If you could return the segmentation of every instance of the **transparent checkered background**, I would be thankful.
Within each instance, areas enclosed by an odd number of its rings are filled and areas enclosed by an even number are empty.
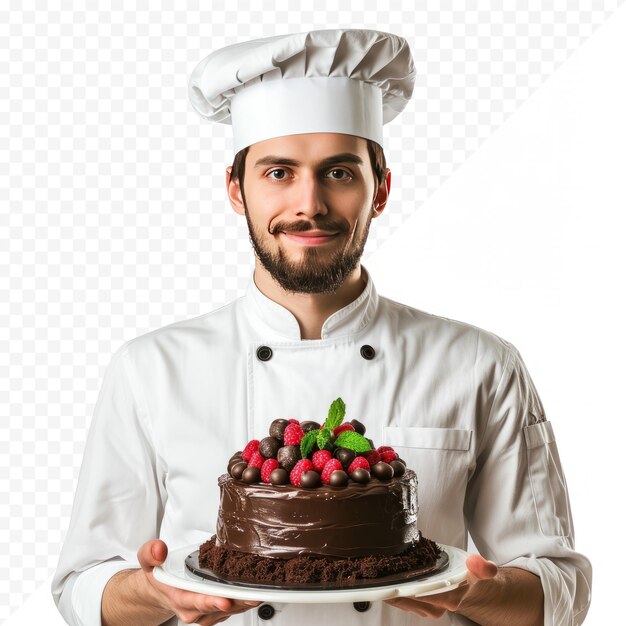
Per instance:
[[[242,294],[253,266],[245,222],[228,208],[224,188],[224,168],[232,159],[230,128],[202,121],[187,102],[187,78],[196,63],[213,49],[239,41],[312,28],[365,27],[401,33],[412,44],[418,75],[413,99],[404,113],[386,127],[386,153],[393,173],[391,205],[371,229],[365,260],[576,49],[618,8],[621,2],[496,3],[454,10],[451,2],[416,3],[396,0],[391,8],[373,0],[354,0],[352,10],[337,10],[337,2],[301,0],[299,10],[288,9],[289,3],[237,1],[201,4],[143,3],[141,9],[127,9],[121,1],[97,3],[98,9],[80,10],[81,3],[28,1],[0,10],[0,403],[0,621],[4,619],[53,573],[69,517],[86,434],[105,366],[121,343],[147,331],[211,310]]]

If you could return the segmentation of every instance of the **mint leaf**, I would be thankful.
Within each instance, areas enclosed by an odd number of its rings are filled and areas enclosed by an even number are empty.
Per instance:
[[[363,435],[353,431],[343,431],[337,438],[334,443],[335,446],[350,449],[358,453],[361,452],[365,452],[372,449],[371,445]]]
[[[318,432],[317,437],[317,445],[320,450],[324,449],[328,443],[330,439],[330,429],[324,428],[320,431],[316,431]]]
[[[331,430],[339,426],[342,422],[344,418],[346,409],[344,401],[340,397],[333,401],[329,410],[327,418],[323,426]]]
[[[306,433],[302,440],[300,445],[301,457],[303,459],[307,458],[309,454],[313,449],[317,439],[318,433],[320,433],[319,429],[315,429]]]

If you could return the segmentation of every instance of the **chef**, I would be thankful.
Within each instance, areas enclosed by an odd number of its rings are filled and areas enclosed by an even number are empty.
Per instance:
[[[337,29],[272,37],[226,47],[209,55],[194,68],[188,87],[193,106],[205,119],[232,124],[235,158],[225,177],[231,207],[246,219],[256,263],[244,296],[212,312],[167,326],[125,342],[114,354],[106,370],[89,433],[69,527],[52,584],[53,597],[68,624],[76,625],[217,623],[316,626],[320,624],[411,625],[448,624],[581,625],[590,603],[591,565],[574,547],[574,533],[566,485],[551,424],[518,350],[508,341],[475,326],[433,315],[382,297],[360,261],[372,219],[379,217],[387,205],[391,178],[382,149],[382,128],[402,111],[412,94],[415,70],[408,43],[400,36],[376,31]],[[376,445],[391,445],[418,475],[419,526],[425,536],[442,543],[470,550],[468,583],[455,590],[428,597],[357,603],[306,605],[258,601],[247,603],[180,590],[155,580],[152,569],[164,561],[167,551],[204,542],[214,533],[219,499],[217,480],[232,453],[249,440],[266,436],[269,423],[280,416],[319,421],[337,396],[346,400],[347,417],[361,420]]]

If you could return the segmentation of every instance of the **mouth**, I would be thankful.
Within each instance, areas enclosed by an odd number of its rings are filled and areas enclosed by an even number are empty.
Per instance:
[[[281,231],[281,234],[288,238],[290,240],[303,245],[311,246],[322,245],[334,239],[339,233],[334,233],[322,231],[308,231],[296,233]]]

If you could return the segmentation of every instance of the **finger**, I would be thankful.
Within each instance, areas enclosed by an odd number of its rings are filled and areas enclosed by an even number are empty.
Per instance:
[[[498,572],[498,567],[494,562],[486,560],[481,556],[477,554],[472,554],[466,560],[466,565],[470,573],[479,580],[486,580],[494,578]]]
[[[155,539],[144,543],[139,549],[137,555],[140,565],[144,571],[149,572],[156,566],[160,565],[165,561],[168,551],[167,546],[162,540]]]

